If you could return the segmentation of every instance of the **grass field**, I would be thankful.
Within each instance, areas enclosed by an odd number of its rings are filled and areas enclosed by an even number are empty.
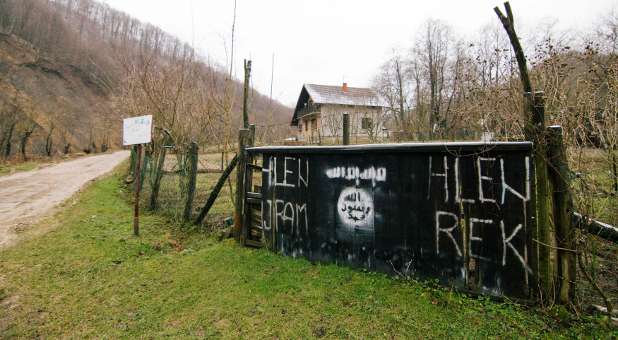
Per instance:
[[[583,214],[587,215],[606,223],[614,225],[618,225],[618,194],[613,192],[613,175],[609,160],[607,158],[607,153],[601,149],[578,149],[570,150],[569,166],[577,175],[572,182],[577,209]]]
[[[83,153],[74,153],[76,154],[62,155],[57,155],[53,157],[34,156],[29,158],[29,160],[25,162],[21,160],[21,157],[13,157],[7,160],[0,160],[0,176],[8,175],[19,172],[29,171],[33,170],[60,162],[85,156]]]
[[[9,175],[18,172],[28,171],[36,169],[39,165],[39,162],[33,161],[18,163],[0,163],[0,176]]]
[[[116,174],[93,184],[75,199],[66,204],[64,211],[43,223],[57,227],[52,232],[23,241],[16,247],[0,251],[0,337],[97,338],[219,337],[228,338],[417,338],[472,337],[595,336],[605,338],[618,335],[617,331],[606,328],[600,320],[586,317],[580,319],[559,310],[543,312],[509,303],[496,303],[487,299],[470,297],[425,283],[393,279],[381,274],[370,273],[329,265],[321,265],[279,256],[267,251],[241,248],[230,240],[219,241],[216,237],[184,229],[159,216],[147,215],[142,218],[142,237],[131,237],[131,208],[120,175]]]

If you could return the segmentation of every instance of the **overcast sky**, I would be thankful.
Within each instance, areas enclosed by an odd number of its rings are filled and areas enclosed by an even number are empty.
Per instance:
[[[269,95],[271,78],[271,63],[273,52],[275,56],[273,96],[285,104],[293,106],[303,83],[338,85],[345,81],[351,86],[369,86],[378,69],[394,48],[405,48],[409,46],[423,22],[430,18],[443,20],[452,26],[454,33],[471,38],[483,25],[499,22],[492,9],[503,2],[494,0],[259,0],[238,0],[235,46],[235,73],[237,78],[242,78],[242,62],[245,57],[253,60],[253,85],[264,94]],[[202,54],[223,65],[228,64],[234,0],[103,0],[113,7],[128,13],[142,21],[149,22],[193,45]],[[617,0],[510,0],[517,22],[524,34],[542,22],[556,22],[558,29],[591,30],[594,24],[606,11],[616,8]]]

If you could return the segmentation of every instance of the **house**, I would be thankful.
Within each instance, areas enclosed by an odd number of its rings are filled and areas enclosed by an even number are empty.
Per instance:
[[[341,86],[334,86],[311,84],[303,85],[294,113],[291,124],[298,127],[297,134],[297,140],[307,143],[318,144],[338,143],[342,137],[343,127],[343,114],[348,113],[350,117],[350,135],[353,141],[374,142],[388,137],[387,123],[388,119],[386,105],[379,95],[373,89],[365,88],[348,87],[346,82]]]

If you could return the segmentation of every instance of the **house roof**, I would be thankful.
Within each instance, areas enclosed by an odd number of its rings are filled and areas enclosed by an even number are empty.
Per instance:
[[[383,106],[382,101],[378,95],[373,89],[367,88],[347,87],[347,91],[344,91],[342,86],[335,86],[312,84],[305,84],[304,86],[314,103],[321,104],[335,104],[344,105],[367,106]]]
[[[384,100],[371,88],[348,87],[344,92],[343,86],[336,86],[312,84],[304,84],[299,97],[292,121],[292,125],[297,125],[300,112],[309,98],[316,104],[352,105],[355,106],[365,106],[386,107]]]

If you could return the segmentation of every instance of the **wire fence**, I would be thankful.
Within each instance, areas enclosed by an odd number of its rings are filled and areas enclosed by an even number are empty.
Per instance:
[[[177,221],[192,222],[208,199],[215,185],[220,178],[223,171],[230,163],[235,156],[234,152],[200,152],[197,147],[195,153],[191,155],[191,149],[184,153],[179,153],[174,150],[168,150],[171,152],[158,153],[148,150],[144,153],[141,174],[142,191],[141,198],[141,204],[147,210],[154,211]],[[234,210],[234,200],[233,196],[235,184],[232,180],[228,179],[219,194],[207,218],[203,224],[207,226],[220,225],[231,218]],[[133,151],[131,172],[134,178],[135,151]]]

